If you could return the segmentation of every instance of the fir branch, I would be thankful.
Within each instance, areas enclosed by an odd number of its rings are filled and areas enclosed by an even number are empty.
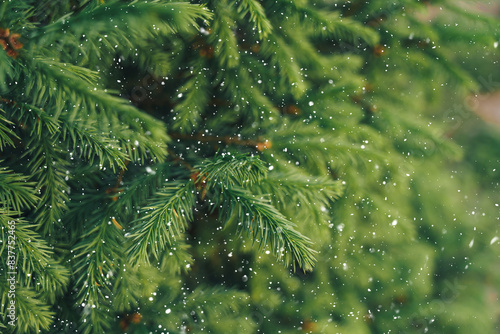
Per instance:
[[[40,298],[50,304],[54,304],[59,297],[64,293],[68,286],[70,278],[70,271],[51,257],[41,273],[39,268],[32,275],[32,281],[27,284],[28,287],[32,287],[34,291],[36,291]]]
[[[356,44],[360,39],[370,45],[375,45],[379,42],[380,38],[377,32],[357,21],[341,17],[336,13],[332,14],[323,16],[321,15],[317,18],[319,22],[323,22],[326,26],[318,31],[322,34],[331,36],[340,41],[348,41]]]
[[[89,300],[89,303],[84,305],[82,313],[83,313],[85,321],[80,323],[78,333],[87,334],[105,334],[110,333],[112,324],[114,319],[110,313],[110,306],[105,303],[99,304],[99,306],[94,306],[97,304],[92,304],[93,300]]]
[[[269,59],[271,64],[278,69],[282,82],[280,82],[280,86],[286,85],[291,88],[292,93],[296,99],[300,98],[307,90],[308,86],[303,76],[302,70],[295,59],[294,52],[283,39],[279,37],[276,34],[271,36],[265,41],[262,44],[261,50],[263,55]]]
[[[429,58],[429,60],[437,64],[451,76],[449,77],[456,79],[463,87],[467,88],[471,92],[479,91],[479,85],[472,77],[472,76],[460,67],[452,62],[449,61],[444,53],[439,50],[435,48],[428,47],[420,51]]]
[[[259,183],[266,175],[267,170],[262,161],[256,157],[241,155],[234,156],[230,155],[216,156],[212,161],[206,161],[201,165],[194,168],[199,170],[195,183],[206,182],[206,191],[213,194],[212,209],[219,208],[221,220],[227,222],[235,213],[239,219],[238,229],[241,233],[245,228],[255,241],[260,242],[260,249],[269,244],[273,250],[274,254],[288,264],[293,260],[298,262],[300,267],[306,271],[311,270],[314,260],[314,251],[308,247],[311,241],[293,229],[294,225],[290,222],[278,211],[262,198],[257,198],[248,191],[240,187]]]
[[[365,26],[361,23],[350,18],[340,17],[339,12],[330,12],[314,9],[313,8],[300,1],[295,1],[279,0],[274,6],[282,6],[286,8],[312,29],[312,31],[324,36],[331,36],[338,40],[346,40],[352,42],[356,42],[359,38],[370,45],[374,45],[378,42],[379,38],[378,34],[373,30]]]
[[[149,262],[150,255],[157,259],[159,259],[167,247],[173,243],[176,238],[180,236],[187,226],[187,223],[193,219],[193,208],[195,204],[195,193],[194,184],[191,180],[186,183],[176,183],[164,187],[157,195],[153,204],[143,209],[139,218],[131,223],[134,225],[130,237],[133,243],[128,250],[128,254],[133,263],[142,262]]]
[[[38,228],[43,230],[46,233],[50,233],[60,222],[63,213],[67,210],[68,194],[68,187],[65,180],[67,162],[61,156],[63,151],[56,142],[56,138],[51,138],[43,135],[40,139],[33,137],[28,144],[29,149],[22,155],[30,158],[28,165],[32,173],[33,177],[37,182],[37,191],[41,191],[41,197],[36,209],[35,222]]]
[[[221,90],[229,101],[234,105],[230,112],[237,112],[240,119],[245,122],[248,121],[255,122],[262,126],[266,126],[276,122],[278,114],[277,109],[267,94],[260,89],[256,83],[252,81],[251,77],[247,70],[241,68],[226,72],[221,71],[218,75],[217,81],[221,82]],[[242,110],[247,113],[240,112]]]
[[[288,161],[292,157],[296,161],[318,174],[328,173],[328,166],[342,166],[347,164],[364,165],[370,160],[385,161],[387,158],[387,152],[375,149],[371,149],[367,150],[364,141],[369,137],[371,141],[383,146],[387,144],[388,140],[376,131],[369,127],[363,126],[356,126],[357,132],[344,133],[333,140],[326,140],[319,125],[313,123],[306,126],[300,122],[291,122],[273,132],[270,140],[274,143],[272,151],[282,155],[285,159],[280,159],[281,163]]]
[[[186,243],[184,238],[180,237],[175,240],[171,245],[169,245],[164,253],[164,256],[161,262],[161,271],[168,273],[172,275],[178,275],[182,272],[187,272],[188,270],[194,262],[194,260],[190,252],[191,246]]]
[[[269,194],[274,205],[281,210],[289,210],[298,214],[303,213],[302,217],[312,217],[311,221],[320,222],[326,220],[322,217],[329,212],[328,208],[331,206],[331,202],[339,198],[343,193],[343,187],[340,181],[335,181],[327,177],[316,177],[302,173],[299,169],[293,169],[293,167],[288,167],[289,172],[282,173],[278,172],[269,174],[258,186],[252,187],[261,194]]]
[[[170,139],[163,128],[158,134],[162,138],[155,137],[147,130],[145,134],[139,131],[135,131],[127,127],[116,125],[113,129],[114,136],[119,142],[122,150],[125,151],[129,160],[134,162],[145,163],[152,161],[159,162],[163,162],[167,153],[166,147],[165,143]],[[99,131],[109,130],[103,126]],[[163,127],[163,122],[159,125]]]
[[[28,182],[28,177],[18,173],[15,173],[8,169],[0,167],[0,197],[1,209],[8,211],[12,209],[21,213],[22,209],[35,207],[39,199],[35,193],[35,182]]]
[[[40,235],[33,231],[31,226],[21,219],[13,217],[13,212],[7,212],[0,209],[0,220],[2,240],[7,240],[6,235],[8,228],[12,229],[15,237],[15,244],[17,261],[16,266],[20,275],[19,280],[22,286],[29,287],[33,284],[33,289],[40,295],[46,297],[46,301],[52,301],[63,292],[69,280],[69,273],[67,269],[59,264],[52,258],[53,254],[51,249]],[[6,256],[5,248],[6,242],[0,250],[0,256]],[[14,227],[12,226],[13,221]]]
[[[124,240],[121,229],[117,225],[109,207],[102,208],[96,208],[88,222],[87,230],[73,250],[75,254],[73,269],[76,277],[75,284],[79,288],[76,305],[84,307],[81,316],[81,330],[85,333],[108,333],[111,323],[108,298],[112,291],[113,279],[116,270],[120,268],[121,263],[120,259],[124,258],[122,251]]]
[[[287,219],[267,201],[250,193],[249,191],[235,186],[221,190],[220,197],[215,199],[215,206],[219,206],[221,221],[229,221],[232,216],[236,215],[238,222],[237,233],[241,233],[246,230],[247,234],[251,236],[253,241],[259,243],[259,249],[263,250],[265,246],[269,245],[274,255],[288,265],[292,263],[295,270],[296,263],[305,271],[312,270],[315,260],[315,251],[310,248],[311,242],[308,238],[293,229],[294,225]]]
[[[113,297],[113,307],[117,312],[121,312],[130,310],[138,305],[138,301],[141,296],[141,294],[137,287],[141,286],[141,281],[137,272],[140,268],[134,266],[129,262],[125,261],[118,266],[117,267],[116,277],[111,294]]]
[[[207,160],[202,164],[194,167],[199,171],[196,178],[195,183],[207,182],[207,191],[216,185],[220,185],[224,188],[232,187],[236,185],[241,186],[249,186],[260,183],[262,179],[266,177],[267,169],[263,162],[256,156],[250,156],[243,154],[234,155],[228,154],[216,155],[212,160]]]
[[[201,60],[195,63],[190,71],[191,75],[188,79],[177,91],[180,102],[174,106],[175,117],[171,128],[184,133],[191,133],[198,124],[202,114],[208,103],[211,85],[210,77],[206,70],[206,62]]]
[[[332,64],[339,65],[334,61],[332,61],[330,55],[327,57],[319,52],[317,47],[313,45],[308,30],[299,30],[295,29],[295,21],[291,21],[286,24],[283,24],[283,28],[284,34],[289,45],[289,49],[293,50],[293,58],[295,63],[307,65],[308,75],[317,71],[320,71],[323,76],[328,76],[333,70],[335,66]],[[331,62],[331,66],[327,66],[330,64]]]
[[[56,135],[60,130],[60,126],[59,121],[55,120],[44,110],[32,104],[20,102],[12,101],[12,107],[8,113],[10,118],[17,118],[21,127],[26,127],[27,129],[31,129],[30,136],[37,136],[39,139],[43,134]]]
[[[215,13],[211,27],[213,32],[209,37],[209,43],[215,46],[215,54],[222,68],[233,68],[237,66],[240,58],[237,40],[233,30],[237,24],[233,18],[233,14],[230,10],[230,7],[226,0],[220,0],[215,7]]]
[[[123,237],[121,233],[121,229],[117,228],[112,222],[115,218],[98,209],[94,211],[95,217],[88,226],[90,229],[82,236],[82,240],[74,247],[75,258],[79,260],[75,263],[75,274],[79,274],[75,284],[86,287],[79,294],[79,302],[88,301],[94,302],[98,305],[98,296],[102,295],[101,286],[103,290],[109,290],[110,282],[109,277],[109,273],[114,271],[114,265],[115,259],[119,259],[121,254],[120,249],[123,242]]]
[[[53,321],[54,312],[50,310],[50,306],[42,302],[33,290],[21,287],[16,288],[16,296],[15,300],[16,304],[16,310],[17,314],[16,325],[17,330],[22,333],[29,333],[31,332],[38,333],[43,330],[47,331],[52,323]],[[7,303],[3,304],[7,306]]]
[[[12,130],[8,128],[8,125],[10,125],[14,123],[10,121],[0,114],[0,151],[3,151],[4,147],[10,146],[13,147],[15,146],[14,142],[11,137],[18,139],[20,139],[19,138]],[[5,111],[1,109],[0,110],[1,113],[5,113]]]
[[[32,97],[32,104],[40,106],[46,106],[53,110],[56,120],[66,105],[67,98],[71,96],[74,104],[71,109],[73,109],[72,115],[78,112],[83,103],[87,103],[91,111],[96,111],[96,103],[91,99],[101,97],[103,91],[97,91],[99,77],[97,72],[81,67],[48,59],[43,57],[32,57],[34,58],[24,60],[23,71],[26,82],[25,91],[27,96]],[[114,101],[116,105],[121,101]],[[97,102],[102,102],[97,99]]]
[[[173,173],[172,163],[160,163],[153,166],[142,168],[143,167],[136,168],[132,167],[130,171],[132,175],[128,176],[128,172],[123,182],[117,182],[116,187],[116,193],[120,194],[116,200],[116,206],[121,211],[128,214],[134,212],[134,208],[141,206],[149,197],[155,193],[157,189],[162,188],[163,184],[169,180],[169,178]]]
[[[253,23],[254,27],[262,40],[272,33],[273,28],[271,23],[267,17],[264,9],[258,1],[254,0],[233,0],[232,2],[237,6],[237,10],[240,14],[242,18],[248,15],[249,17],[249,21]]]
[[[0,63],[3,66],[0,66],[0,93],[3,94],[11,89],[8,83],[11,82],[11,79],[14,78],[16,73],[14,64],[14,60],[8,56],[6,52],[0,52]]]
[[[73,244],[75,240],[80,240],[81,237],[88,232],[90,222],[97,224],[95,218],[102,215],[99,210],[103,210],[111,202],[113,197],[117,195],[106,190],[116,181],[116,175],[109,172],[105,171],[94,165],[84,168],[80,166],[71,172],[71,178],[67,181],[72,190],[71,199],[68,205],[69,209],[63,217],[65,229],[59,229],[58,232],[62,232],[57,237],[68,243]],[[118,208],[109,208],[113,210],[111,214]],[[86,225],[81,223],[86,221]]]
[[[130,31],[131,27],[144,27],[144,21],[152,25],[136,31],[139,37],[145,38],[152,34],[170,34],[181,31],[187,31],[198,28],[197,19],[209,19],[212,15],[200,5],[179,2],[175,3],[166,1],[140,2],[125,3],[116,1],[108,1],[105,5],[94,7],[89,7],[77,14],[63,17],[57,21],[35,32],[31,37],[39,39],[39,43],[49,44],[61,37],[61,32],[69,33],[79,37],[85,34],[91,25],[94,32],[104,35],[113,31]]]
[[[112,149],[111,143],[116,139],[99,138],[87,135],[81,130],[84,125],[92,132],[109,132],[110,128],[116,129],[115,136],[130,159],[134,161],[145,160],[149,155],[154,159],[162,160],[165,155],[164,144],[168,139],[163,123],[148,115],[138,110],[124,100],[112,95],[108,92],[96,88],[92,90],[91,85],[97,86],[97,73],[75,66],[42,59],[35,59],[31,61],[41,70],[35,74],[36,79],[27,86],[27,94],[34,95],[34,104],[47,104],[55,111],[55,115],[50,115],[34,105],[26,103],[14,102],[20,118],[25,120],[31,124],[32,132],[40,136],[44,126],[52,135],[59,131],[59,117],[65,122],[68,131],[71,126],[73,134],[79,129],[71,125],[75,120],[82,119],[82,112],[87,112],[87,117],[91,115],[100,121],[95,125],[90,122],[79,121],[81,125],[78,132],[92,146],[86,147],[80,152],[93,161],[93,155],[97,153],[102,163],[105,158],[113,167],[115,163],[122,165],[125,157],[116,146]],[[36,122],[28,118],[29,114],[35,116]],[[71,106],[66,102],[68,98],[73,102]],[[61,115],[64,108],[71,110]]]
[[[37,77],[32,86],[28,86],[27,95],[33,94],[36,98],[34,104],[39,105],[48,101],[52,102],[56,111],[54,118],[58,118],[59,114],[65,106],[67,97],[75,97],[72,110],[69,115],[70,120],[75,119],[84,109],[89,116],[98,113],[105,113],[108,121],[113,120],[117,117],[133,129],[141,132],[150,131],[153,138],[162,141],[166,141],[165,128],[162,122],[145,113],[141,112],[121,98],[111,95],[112,92],[97,89],[97,83],[98,77],[97,73],[75,66],[41,58],[34,58],[31,62],[31,69],[37,68]]]
[[[109,138],[105,133],[98,133],[96,129],[91,127],[84,127],[80,125],[78,121],[74,122],[63,120],[62,125],[62,140],[71,139],[73,152],[77,152],[78,156],[86,158],[91,165],[96,157],[99,159],[99,166],[102,168],[106,162],[114,172],[116,168],[126,168],[127,155],[123,152],[119,146],[119,142],[115,139]],[[89,125],[87,121],[85,125]]]

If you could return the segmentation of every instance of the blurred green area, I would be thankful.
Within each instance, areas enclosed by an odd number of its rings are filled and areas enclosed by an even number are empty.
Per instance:
[[[348,184],[345,196],[334,203],[331,209],[332,218],[309,225],[291,209],[284,210],[301,231],[313,240],[318,251],[318,263],[311,273],[294,272],[277,264],[273,257],[256,254],[249,238],[235,238],[230,228],[223,230],[216,216],[198,216],[188,234],[194,258],[191,270],[182,275],[183,287],[191,291],[201,284],[236,289],[249,294],[247,307],[234,313],[237,320],[211,318],[201,327],[213,333],[239,332],[276,333],[500,333],[500,262],[500,214],[499,207],[500,129],[481,120],[466,104],[470,94],[489,92],[500,89],[499,54],[486,24],[474,20],[475,11],[467,12],[468,21],[452,10],[437,11],[438,4],[414,17],[410,9],[406,17],[388,4],[384,10],[397,18],[373,27],[380,35],[380,54],[369,48],[325,43],[319,37],[315,44],[325,55],[340,54],[338,62],[345,62],[344,73],[357,74],[340,80],[347,88],[365,86],[360,93],[364,104],[352,106],[349,94],[332,90],[337,100],[333,103],[310,91],[298,104],[304,118],[312,115],[305,105],[310,99],[320,108],[324,107],[323,115],[336,115],[334,121],[323,120],[325,126],[336,126],[357,138],[373,135],[382,152],[392,145],[396,151],[388,154],[385,168],[368,164],[371,155],[359,152],[351,166],[343,162],[334,169],[334,175]],[[350,1],[324,1],[319,4],[328,9],[338,8],[335,3],[359,12],[355,19],[365,22],[371,11],[377,11],[380,1],[349,7]],[[285,149],[291,145],[285,132],[273,140],[274,148]],[[408,28],[409,22],[417,27],[414,34]],[[306,168],[322,170],[313,162]],[[267,161],[272,161],[268,152],[262,152]],[[197,331],[194,323],[187,330]],[[435,54],[431,45],[438,46]]]
[[[84,126],[106,131],[121,154],[142,154],[142,158],[130,159],[121,172],[101,170],[81,157],[75,162],[60,153],[60,160],[71,166],[73,172],[59,175],[60,185],[54,192],[70,187],[69,213],[60,209],[66,228],[42,235],[51,245],[64,240],[57,258],[73,272],[68,291],[60,288],[61,298],[50,303],[56,320],[48,332],[95,332],[94,322],[114,333],[423,333],[500,333],[500,188],[500,128],[482,121],[467,105],[470,95],[500,91],[499,52],[494,45],[500,37],[498,17],[478,17],[473,7],[462,13],[458,8],[466,2],[401,0],[397,1],[247,1],[207,1],[214,21],[204,20],[201,31],[192,31],[192,21],[165,9],[163,15],[186,26],[177,34],[167,33],[154,39],[143,30],[129,46],[125,28],[116,33],[116,47],[84,20],[76,21],[78,30],[92,37],[86,53],[79,53],[83,40],[55,56],[43,42],[65,40],[60,29],[38,40],[29,51],[43,59],[39,49],[71,67],[50,60],[51,73],[70,73],[81,65],[96,71],[88,82],[103,74],[101,85],[117,90],[144,114],[99,89],[101,107]],[[257,160],[269,183],[247,187],[258,197],[268,193],[271,203],[312,240],[317,260],[314,270],[305,272],[279,263],[274,255],[284,253],[263,242],[259,233],[237,233],[255,221],[242,215],[217,214],[228,209],[212,205],[223,203],[225,188],[199,177],[192,168],[219,159],[221,153]],[[161,206],[165,198],[176,198],[180,204],[166,214],[171,220],[192,209],[192,217],[183,218],[180,235],[142,233],[150,238],[138,248],[117,229],[122,224],[129,235],[150,223],[144,208]],[[58,8],[41,6],[42,25],[80,5],[98,11],[108,22],[101,1],[68,2]],[[154,250],[161,243],[158,258],[129,264],[128,249]],[[18,163],[20,146],[2,152],[10,169],[28,174],[31,170]],[[165,145],[166,162],[157,164],[147,158],[157,140]],[[116,15],[132,26],[145,23],[127,14],[114,2]],[[133,15],[159,18],[153,8],[143,1]],[[61,83],[77,99],[68,76],[50,83],[57,88]],[[253,3],[254,17],[236,5]],[[92,293],[102,306],[93,308],[86,298]],[[140,133],[137,139],[150,144],[132,146],[130,136]],[[180,201],[176,196],[184,184],[190,193]],[[25,98],[25,92],[13,92],[10,102]],[[257,200],[248,205],[247,217],[256,212]],[[112,132],[107,127],[106,111],[115,122]],[[102,253],[87,260],[96,243]],[[131,124],[119,142],[112,137]],[[48,89],[37,79],[42,98]],[[59,94],[58,103],[65,106],[67,95]],[[318,8],[332,16],[313,16]],[[16,129],[23,140],[32,134]],[[105,280],[112,287],[103,298]],[[152,200],[158,191],[164,191],[157,203]],[[156,129],[151,143],[148,127]],[[21,113],[10,103],[7,111]],[[172,244],[161,239],[165,235],[172,237]],[[255,29],[259,21],[267,33]],[[78,294],[85,303],[74,303]],[[193,13],[205,12],[192,6]],[[142,114],[144,124],[135,120]],[[11,64],[19,64],[1,54]]]

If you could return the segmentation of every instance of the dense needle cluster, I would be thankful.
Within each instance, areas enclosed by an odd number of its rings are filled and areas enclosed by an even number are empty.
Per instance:
[[[1,331],[23,333],[228,333],[228,327],[239,333],[378,333],[402,330],[417,334],[425,328],[442,333],[488,332],[496,323],[485,300],[488,286],[465,292],[466,281],[500,278],[477,260],[475,270],[466,270],[472,259],[461,250],[472,239],[480,249],[488,248],[492,234],[475,231],[493,229],[498,220],[469,216],[456,179],[449,181],[450,164],[462,158],[462,148],[444,135],[447,125],[431,117],[443,104],[446,81],[453,91],[476,91],[479,83],[457,60],[456,47],[487,49],[498,39],[498,21],[463,10],[451,0],[430,5],[418,0],[383,1],[225,0],[201,2],[90,0],[68,1],[2,0],[0,6],[0,241]],[[484,179],[484,211],[494,212],[492,192],[499,186]],[[13,255],[17,264],[15,298],[9,297],[8,264]],[[11,298],[15,304],[15,328],[7,323]],[[495,259],[498,251],[487,250],[482,259]],[[425,15],[437,9],[443,13],[430,19]],[[461,24],[476,27],[472,37]],[[15,235],[15,244],[7,245],[8,235]]]

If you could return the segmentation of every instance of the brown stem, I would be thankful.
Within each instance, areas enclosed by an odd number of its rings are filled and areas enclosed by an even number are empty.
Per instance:
[[[3,102],[9,104],[14,105],[14,106],[18,104],[13,100],[9,99],[8,99],[1,97],[0,98],[0,102]]]
[[[221,136],[223,137],[218,136],[206,135],[200,133],[193,135],[174,133],[170,133],[169,136],[174,139],[197,140],[203,142],[207,142],[224,143],[228,145],[232,144],[257,148],[261,141],[256,140],[242,139],[237,136]]]

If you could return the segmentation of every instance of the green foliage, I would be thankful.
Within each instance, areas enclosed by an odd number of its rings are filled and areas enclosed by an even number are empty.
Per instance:
[[[131,235],[132,241],[132,245],[129,251],[131,259],[138,261],[147,261],[150,255],[157,259],[159,259],[167,246],[172,246],[172,240],[180,236],[187,226],[187,223],[193,219],[193,207],[195,203],[194,183],[190,180],[183,184],[172,184],[163,188],[160,192],[156,194],[156,201],[151,206],[144,208],[142,213],[137,221],[133,222],[135,226]]]
[[[174,108],[174,110],[177,114],[172,126],[172,128],[184,133],[189,133],[199,122],[200,117],[204,110],[209,100],[209,96],[211,89],[210,77],[204,69],[206,65],[206,62],[202,61],[193,65],[193,69],[190,73],[190,77],[186,81],[184,85],[179,88],[179,95],[181,100]]]
[[[14,146],[14,143],[11,137],[15,137],[15,134],[6,126],[12,124],[13,123],[1,115],[0,117],[0,150],[1,150],[8,145],[9,146]],[[1,113],[2,112],[4,111],[0,109]]]
[[[222,208],[221,217],[225,220],[230,220],[234,213],[238,221],[237,226],[237,230],[241,233],[246,230],[253,240],[260,243],[260,249],[265,245],[270,244],[273,252],[278,259],[282,260],[287,264],[297,260],[299,267],[306,271],[311,270],[315,261],[314,252],[310,247],[311,241],[306,237],[294,230],[294,224],[289,221],[267,201],[252,194],[245,190],[236,187],[224,191],[223,199],[215,202],[214,204]]]
[[[2,203],[3,209],[7,211],[11,209],[18,212],[25,208],[33,207],[38,199],[35,194],[34,183],[28,181],[26,176],[10,171],[5,168],[0,171],[0,202]]]
[[[269,20],[266,15],[265,10],[260,3],[254,0],[242,0],[237,2],[237,10],[241,15],[243,20],[248,14],[249,18],[249,21],[253,23],[253,28],[257,30],[260,38],[265,38],[272,33],[272,24]]]
[[[499,290],[498,257],[497,148],[498,135],[477,124],[470,127],[482,135],[465,130],[456,135],[441,111],[457,116],[446,97],[478,91],[476,65],[465,66],[469,52],[491,55],[498,37],[498,19],[475,14],[450,0],[428,4],[415,0],[383,1],[232,0],[199,2],[92,0],[70,1],[0,1],[0,279],[0,319],[7,325],[9,303],[16,301],[16,326],[0,326],[5,333],[154,333],[158,332],[325,333],[439,332],[444,333],[494,332],[498,304],[487,299]],[[10,297],[11,286],[3,277],[16,270],[15,298]],[[473,117],[459,114],[462,126]]]
[[[249,156],[242,154],[238,155],[224,154],[215,157],[213,160],[205,161],[202,165],[195,167],[199,171],[196,178],[195,183],[206,182],[206,186],[207,190],[212,190],[215,186],[219,186],[225,189],[233,187],[237,185],[244,185],[249,186],[260,183],[262,179],[266,177],[267,169],[263,162],[256,156]]]

